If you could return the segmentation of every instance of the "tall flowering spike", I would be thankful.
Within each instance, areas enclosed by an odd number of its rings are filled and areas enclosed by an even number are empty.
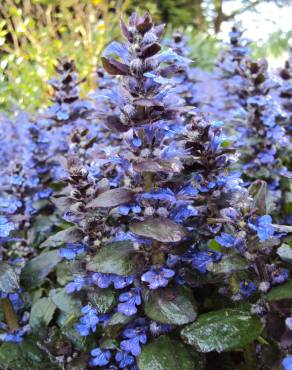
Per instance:
[[[155,26],[150,15],[146,12],[142,18],[135,13],[129,18],[129,24],[128,26],[121,20],[121,26],[123,33],[127,40],[126,44],[121,44],[114,42],[105,49],[102,59],[103,65],[106,71],[112,75],[119,75],[124,76],[123,83],[123,87],[116,99],[120,106],[120,112],[114,116],[107,117],[107,123],[110,127],[114,127],[121,131],[125,131],[132,127],[136,127],[151,123],[157,122],[163,119],[172,119],[176,114],[177,110],[177,106],[183,104],[180,99],[176,100],[171,90],[168,85],[174,82],[171,78],[181,67],[177,64],[186,64],[185,58],[181,58],[176,53],[169,51],[161,52],[160,40],[164,29],[164,25]],[[171,95],[166,95],[167,90]],[[174,65],[174,61],[180,62]]]
[[[220,53],[217,64],[217,69],[216,73],[220,82],[215,85],[219,91],[219,96],[215,97],[213,104],[216,112],[216,108],[218,112],[214,115],[223,119],[227,124],[229,129],[234,130],[237,124],[236,120],[242,115],[241,108],[246,105],[246,94],[242,87],[246,85],[245,79],[241,74],[241,70],[250,52],[249,43],[251,41],[243,37],[243,31],[239,25],[233,25],[229,34],[229,42],[226,48]]]
[[[50,83],[54,89],[54,95],[52,101],[57,103],[61,105],[61,104],[65,103],[70,104],[74,102],[79,99],[79,92],[78,85],[81,83],[78,80],[78,76],[76,70],[75,62],[72,60],[70,60],[67,58],[62,59],[64,60],[58,59],[59,65],[54,68],[57,73],[59,77],[50,81]]]
[[[280,124],[283,119],[283,114],[278,104],[273,100],[269,94],[271,90],[278,84],[268,76],[268,64],[266,60],[255,61],[247,59],[241,69],[241,75],[245,80],[247,84],[241,86],[242,93],[245,97],[246,125],[240,128],[240,132],[238,142],[242,152],[243,171],[247,181],[261,179],[266,181],[270,190],[273,191],[276,198],[281,196],[276,193],[279,189],[279,182],[281,175],[287,171],[280,161],[279,151],[283,146],[287,145],[287,140],[284,129]]]
[[[287,132],[291,137],[292,133],[292,47],[289,52],[289,56],[288,61],[287,59],[284,66],[285,67],[281,69],[279,74],[283,82],[279,89],[279,96],[281,100],[281,104],[283,108],[286,113],[285,122],[285,127]]]
[[[180,85],[180,94],[185,100],[187,104],[193,105],[197,107],[201,105],[198,98],[200,93],[200,88],[197,84],[200,78],[201,71],[197,68],[190,65],[185,65],[187,66],[182,66],[180,71],[178,71],[178,77],[177,81]],[[190,63],[192,62],[190,58],[190,49],[188,45],[189,41],[188,37],[184,35],[181,32],[177,31],[173,33],[171,38],[167,41],[167,45],[176,53]]]
[[[54,121],[53,125],[58,126],[66,125],[72,123],[72,121],[87,119],[91,112],[91,105],[89,102],[80,100],[79,85],[85,80],[83,79],[79,80],[76,68],[74,61],[67,58],[57,60],[59,64],[55,68],[57,76],[49,81],[49,83],[53,89],[53,95],[51,99],[53,103],[48,112],[48,118]]]

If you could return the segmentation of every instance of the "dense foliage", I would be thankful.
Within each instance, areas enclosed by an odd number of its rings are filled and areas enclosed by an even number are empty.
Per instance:
[[[208,74],[216,99],[208,100],[199,78],[205,73],[193,66],[187,39],[181,32],[175,32],[171,38],[163,39],[165,26],[154,22],[147,11],[143,16],[133,12],[127,22],[120,20],[123,43],[114,41],[105,47],[101,59],[103,68],[97,70],[98,88],[84,100],[79,92],[85,79],[79,77],[75,62],[69,58],[59,59],[50,83],[52,90],[51,105],[33,117],[22,111],[16,112],[15,117],[1,115],[1,135],[0,238],[1,242],[0,281],[0,367],[7,370],[38,370],[44,366],[53,370],[109,369],[148,370],[279,369],[292,370],[292,281],[290,277],[292,260],[291,219],[291,60],[273,79],[269,74],[267,61],[251,59],[248,44],[237,26],[232,27],[229,44],[219,57],[216,71]]]

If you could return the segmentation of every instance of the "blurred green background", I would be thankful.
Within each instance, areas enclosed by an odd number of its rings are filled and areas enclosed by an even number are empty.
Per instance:
[[[83,87],[83,95],[93,89],[96,83],[95,72],[99,64],[99,57],[106,43],[119,37],[118,22],[120,14],[128,14],[133,10],[138,11],[149,10],[157,22],[165,22],[168,26],[167,31],[168,35],[174,30],[180,29],[189,35],[191,53],[198,66],[208,69],[212,68],[222,41],[226,36],[233,21],[242,21],[245,28],[245,17],[249,18],[251,13],[264,20],[265,15],[261,13],[270,6],[276,6],[279,12],[291,7],[291,1],[245,0],[169,0],[147,1],[130,0],[126,1],[82,0],[0,0],[0,108],[7,110],[17,106],[31,111],[47,105],[51,92],[46,82],[54,75],[54,65],[58,57],[67,56],[76,60],[81,77],[88,77]],[[274,11],[273,18],[267,20],[274,27],[268,27],[263,23],[265,38],[257,39],[253,47],[254,56],[279,57],[288,47],[288,43],[292,33],[274,18]]]

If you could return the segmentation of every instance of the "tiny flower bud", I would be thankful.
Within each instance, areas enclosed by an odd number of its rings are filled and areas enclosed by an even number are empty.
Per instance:
[[[285,320],[285,324],[288,330],[292,331],[292,317],[287,317]]]
[[[147,207],[146,209],[145,207],[144,214],[146,216],[151,216],[153,215],[155,211],[153,207]]]

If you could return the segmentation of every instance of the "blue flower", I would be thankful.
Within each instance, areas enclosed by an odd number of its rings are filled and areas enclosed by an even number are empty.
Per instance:
[[[222,257],[222,253],[211,250],[207,250],[209,251],[197,251],[192,255],[190,259],[192,264],[192,267],[195,268],[202,273],[206,273],[208,265],[209,265],[214,262],[218,262]]]
[[[84,246],[81,244],[68,243],[67,248],[60,248],[59,252],[60,256],[66,258],[67,260],[71,260],[75,258],[78,255],[84,252]]]
[[[170,216],[175,222],[180,223],[181,223],[190,217],[193,217],[198,215],[198,210],[194,207],[190,205],[181,205],[177,207],[171,212]]]
[[[240,282],[240,292],[246,297],[248,297],[252,295],[257,289],[255,284],[251,281],[250,281],[245,280]]]
[[[6,217],[2,216],[0,216],[0,237],[2,237],[4,238],[9,236],[10,232],[14,230],[15,228],[14,224],[7,219]]]
[[[92,357],[93,355],[93,359],[90,361],[92,365],[97,366],[104,366],[108,364],[110,360],[111,356],[111,354],[110,350],[104,349],[96,348],[90,351]]]
[[[4,341],[6,342],[19,343],[23,341],[23,337],[24,333],[21,329],[19,330],[18,330],[13,333],[6,333],[3,338]]]
[[[133,288],[128,292],[122,293],[119,297],[119,301],[123,303],[118,303],[118,311],[126,316],[131,316],[137,313],[137,306],[141,304],[140,288]]]
[[[259,216],[255,221],[253,220],[249,221],[248,225],[252,230],[256,231],[258,236],[261,241],[264,241],[270,239],[274,234],[274,229],[271,223],[272,223],[272,219],[270,215]]]
[[[111,284],[113,280],[113,275],[111,274],[98,273],[94,273],[92,276],[92,280],[94,284],[95,284],[100,288],[108,288]]]
[[[80,291],[83,287],[84,286],[86,281],[84,277],[78,276],[74,279],[74,281],[67,284],[65,288],[65,289],[68,294],[72,293],[76,291]]]
[[[271,148],[271,149],[263,151],[258,154],[258,157],[260,161],[262,164],[266,164],[273,163],[275,160],[276,149],[275,148]]]
[[[80,318],[80,323],[74,326],[81,336],[86,336],[90,334],[90,331],[95,332],[97,324],[100,322],[100,318],[97,316],[96,311],[95,309],[88,305],[89,306],[85,306],[81,309],[81,313],[85,315]]]
[[[285,370],[292,370],[292,355],[289,355],[282,360],[282,364]]]
[[[134,212],[132,213],[137,214],[141,212],[141,207],[138,205],[122,205],[118,207],[118,212],[122,215],[127,216],[130,212]]]
[[[112,276],[112,280],[115,289],[123,289],[127,286],[131,285],[132,284],[134,280],[133,277],[129,276],[127,277],[118,275],[114,275]]]
[[[139,200],[143,201],[144,200],[150,200],[166,202],[170,204],[175,204],[176,200],[176,198],[173,192],[169,189],[159,189],[155,190],[151,190],[153,191],[143,193],[139,195]]]
[[[272,283],[273,285],[280,284],[284,283],[288,278],[289,276],[289,270],[284,268],[280,268],[275,270],[271,272]]]
[[[185,196],[189,197],[193,197],[197,196],[199,192],[198,191],[192,184],[189,184],[181,188],[177,194],[177,196],[181,197],[185,197]]]
[[[10,196],[6,198],[0,198],[0,212],[4,212],[7,214],[14,214],[22,205],[22,203],[18,198]]]
[[[148,282],[149,284],[149,288],[152,289],[156,289],[160,287],[164,287],[169,283],[169,279],[173,277],[176,273],[172,270],[161,267],[152,267],[151,269],[142,275],[141,280],[144,282]]]
[[[215,240],[221,245],[226,247],[227,248],[233,247],[237,238],[230,234],[223,232],[222,231],[221,235],[215,237]]]
[[[132,354],[135,357],[140,355],[141,351],[140,343],[144,345],[147,341],[147,336],[144,329],[143,331],[143,328],[129,328],[124,330],[123,335],[123,336],[128,339],[121,341],[121,349],[122,349],[127,352]]]
[[[235,247],[238,251],[242,252],[245,250],[246,246],[244,239],[240,238],[238,238],[230,234],[223,232],[220,235],[215,237],[215,240],[221,245],[227,248]]]
[[[135,358],[127,352],[125,351],[118,351],[115,356],[115,359],[119,365],[119,368],[123,369],[124,368],[131,365],[135,362]]]

